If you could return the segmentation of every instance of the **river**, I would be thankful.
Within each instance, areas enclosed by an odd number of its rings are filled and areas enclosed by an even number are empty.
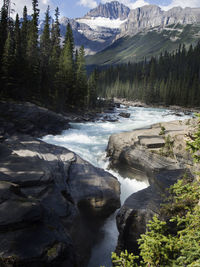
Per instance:
[[[108,166],[109,163],[105,152],[108,142],[109,136],[112,134],[141,128],[145,128],[155,123],[164,122],[189,118],[189,116],[185,116],[179,117],[169,110],[156,108],[122,107],[116,109],[114,113],[106,114],[109,116],[117,116],[121,112],[127,112],[131,114],[130,118],[119,117],[118,122],[103,122],[101,119],[95,122],[77,123],[71,123],[71,128],[65,131],[63,131],[61,135],[54,136],[50,135],[44,137],[43,140],[46,142],[67,148],[81,156],[85,160],[96,166],[107,170]],[[93,248],[88,267],[98,267],[102,266],[109,267],[111,266],[111,259],[110,261],[111,252],[114,251],[117,243],[118,232],[115,219],[116,213],[113,214],[106,220],[104,225],[101,229],[101,238]],[[148,182],[138,180],[120,176],[117,171],[109,170],[108,171],[118,178],[118,179],[121,184],[121,205],[127,197],[133,193],[148,187]]]

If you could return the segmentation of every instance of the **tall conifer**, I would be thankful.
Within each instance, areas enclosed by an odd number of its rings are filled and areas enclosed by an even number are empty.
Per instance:
[[[23,13],[23,19],[21,29],[21,41],[22,39],[21,45],[23,58],[25,61],[27,51],[27,47],[28,35],[28,27],[29,25],[27,13],[27,8],[28,7],[24,6]]]
[[[19,17],[17,13],[16,17],[14,31],[14,61],[15,75],[14,73],[15,83],[16,91],[19,91],[17,92],[16,93],[16,97],[20,97],[21,95],[21,91],[18,90],[21,90],[20,85],[21,87],[22,66],[22,62],[21,45],[21,41],[20,26]]]
[[[1,9],[0,16],[0,63],[1,61],[4,50],[5,43],[7,38],[8,30],[8,11],[6,5],[3,5]]]
[[[51,47],[50,38],[50,20],[49,9],[49,5],[45,14],[45,21],[44,28],[42,34],[40,38],[40,44],[41,58],[41,62],[42,66],[47,66],[49,62],[50,52]]]
[[[73,105],[74,99],[73,101],[74,97],[75,75],[74,67],[73,50],[73,43],[74,45],[73,35],[71,35],[72,32],[70,24],[67,25],[67,30],[66,37],[63,49],[61,53],[60,59],[59,62],[59,74],[58,72],[60,83],[60,88],[62,95],[61,99],[64,101],[63,104],[64,105],[72,103]]]
[[[50,62],[52,70],[52,74],[54,75],[58,70],[59,66],[59,59],[61,51],[60,43],[61,39],[60,31],[59,14],[60,14],[59,11],[58,6],[55,11],[55,21],[52,25],[51,36],[51,51]]]
[[[27,57],[29,68],[29,77],[27,77],[28,87],[31,88],[31,96],[35,97],[40,95],[39,94],[39,80],[40,82],[39,73],[39,58],[38,39],[38,23],[39,13],[38,4],[38,0],[32,0],[33,12],[28,33],[27,53]]]
[[[87,82],[87,78],[85,60],[85,55],[84,48],[82,45],[79,50],[77,62],[76,80],[76,97],[77,101],[80,106],[84,106],[86,104],[87,100],[88,93]]]
[[[6,42],[5,41],[4,52],[2,58],[2,76],[3,88],[2,95],[5,97],[15,97],[15,95],[13,95],[14,81],[14,71],[15,73],[14,64],[14,55],[15,51],[14,50],[14,46],[13,33],[11,29],[10,30],[8,33],[8,36]]]

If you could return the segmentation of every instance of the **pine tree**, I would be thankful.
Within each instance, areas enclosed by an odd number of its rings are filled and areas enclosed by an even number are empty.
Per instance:
[[[75,54],[75,58],[74,62],[75,74],[77,71],[78,64],[77,66],[78,62],[78,49],[76,49]]]
[[[88,101],[89,106],[94,107],[96,106],[97,98],[97,83],[98,77],[97,70],[95,69],[90,76],[88,82]]]
[[[8,25],[9,27],[8,22],[9,22],[8,11],[8,6],[5,0],[4,3],[1,9],[0,16],[0,61],[1,63],[3,52],[4,52],[4,48],[7,37],[8,31]]]
[[[28,67],[28,71],[29,75],[27,78],[27,85],[30,90],[30,97],[35,97],[39,98],[39,59],[38,38],[38,23],[39,13],[38,4],[38,0],[33,0],[32,3],[33,9],[32,20],[31,20],[29,29],[28,34],[27,53]]]
[[[41,79],[41,86],[40,84],[42,96],[44,100],[42,101],[47,101],[48,103],[49,90],[48,92],[51,83],[50,82],[50,77],[49,73],[50,69],[49,65],[49,61],[51,50],[50,30],[50,24],[49,5],[48,7],[45,16],[45,22],[44,27],[40,40],[40,59]]]
[[[72,29],[70,23],[68,23],[66,33],[64,42],[64,46],[68,43],[70,43],[70,49],[72,52],[73,55],[74,51],[74,39]]]
[[[15,85],[14,85],[16,92],[16,98],[20,98],[21,94],[21,92],[17,89],[20,89],[21,84],[22,68],[22,60],[21,47],[21,43],[20,26],[19,17],[17,13],[16,17],[14,31],[14,65],[15,71],[14,75]]]
[[[26,57],[27,48],[28,34],[28,28],[29,24],[27,14],[27,8],[28,7],[24,6],[23,13],[23,19],[21,29],[21,41],[22,39],[21,45],[23,58],[25,61]]]
[[[42,67],[47,66],[49,62],[50,52],[51,47],[50,34],[50,27],[49,22],[50,24],[49,5],[48,7],[45,16],[45,22],[43,31],[40,39],[40,43],[41,59],[41,63]]]
[[[33,9],[32,20],[30,24],[30,27],[28,35],[28,41],[27,54],[30,62],[32,63],[36,63],[38,59],[38,25],[39,11],[37,7],[38,7],[38,0],[34,0],[32,1]]]
[[[76,80],[76,94],[77,104],[81,106],[82,107],[86,104],[88,95],[87,84],[87,78],[85,60],[85,55],[84,48],[82,45],[79,50],[77,62]]]
[[[57,104],[59,104],[59,89],[60,91],[59,84],[59,79],[58,81],[59,73],[59,62],[61,51],[60,43],[61,41],[60,29],[59,16],[60,15],[58,7],[57,7],[55,11],[55,20],[53,24],[52,23],[51,36],[51,52],[49,61],[50,69],[50,74],[53,80],[50,89],[51,89],[50,93],[53,102],[52,105],[54,105],[56,109]]]
[[[13,33],[11,29],[10,30],[8,33],[8,36],[5,44],[4,51],[2,58],[2,75],[3,89],[0,96],[12,98],[14,97],[13,91],[14,81],[14,75],[15,71],[14,66],[14,52],[15,54],[14,46]]]
[[[73,43],[74,43],[73,39],[73,35],[71,35],[72,29],[71,31],[71,27],[68,23],[67,28],[67,30],[65,43],[62,51],[60,56],[59,65],[59,72],[58,72],[60,96],[61,104],[63,107],[63,109],[66,104],[73,104],[74,100],[74,96],[75,76],[74,66],[73,53]]]
[[[52,47],[51,48],[51,52],[50,63],[52,68],[53,68],[52,72],[56,73],[58,71],[59,63],[59,59],[61,51],[60,44],[61,39],[60,30],[59,15],[60,15],[58,7],[57,7],[55,11],[55,21],[52,26],[51,37],[51,43]]]
[[[29,89],[29,84],[28,79],[31,79],[31,76],[29,68],[28,58],[27,53],[28,47],[29,27],[31,26],[31,22],[29,20],[28,22],[27,8],[28,7],[24,6],[23,13],[23,18],[21,28],[21,69],[22,67],[21,74],[21,95],[22,99],[27,99],[30,94],[28,93]]]

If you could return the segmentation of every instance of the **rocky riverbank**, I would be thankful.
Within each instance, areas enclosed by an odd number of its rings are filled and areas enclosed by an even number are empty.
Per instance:
[[[183,113],[187,115],[191,113],[192,112],[200,112],[200,107],[184,107],[173,105],[166,105],[161,103],[159,104],[148,104],[144,102],[135,100],[137,101],[128,100],[124,98],[114,98],[114,101],[116,105],[123,105],[129,107],[127,106],[138,107],[142,107],[149,108],[147,107],[158,108],[166,108],[171,110],[173,112],[171,113],[179,114],[177,115],[181,116],[181,113]]]
[[[2,102],[0,106],[0,198],[0,267],[15,266],[25,267],[46,266],[66,266],[70,267],[86,265],[100,224],[108,216],[120,207],[120,185],[116,178],[103,170],[93,166],[72,152],[64,148],[48,144],[35,138],[48,134],[57,134],[63,130],[68,128],[70,119],[65,116],[53,112],[30,103],[18,104]]]
[[[85,110],[76,110],[66,111],[61,114],[48,110],[47,108],[41,107],[29,102],[25,102],[19,103],[14,102],[0,101],[0,138],[15,134],[16,133],[27,134],[38,138],[44,136],[48,134],[59,134],[70,127],[69,124],[71,122],[81,122],[94,121],[100,119],[100,118],[105,121],[109,121],[112,119],[105,114],[108,112],[112,112],[116,105],[111,99],[103,101],[97,105],[100,105],[95,109],[91,111]]]
[[[111,166],[116,168],[134,172],[135,169],[140,171],[143,175],[144,179],[148,179],[150,185],[148,188],[131,195],[125,202],[118,213],[117,218],[117,223],[120,235],[118,241],[118,250],[128,249],[130,251],[138,252],[137,240],[141,234],[145,232],[147,223],[155,214],[159,214],[160,205],[164,200],[166,193],[166,189],[172,185],[186,173],[190,175],[194,174],[198,167],[194,163],[188,150],[186,150],[186,142],[195,130],[197,119],[191,119],[184,121],[176,121],[153,125],[150,129],[144,129],[112,135],[110,138],[107,150],[107,153],[111,160]]]

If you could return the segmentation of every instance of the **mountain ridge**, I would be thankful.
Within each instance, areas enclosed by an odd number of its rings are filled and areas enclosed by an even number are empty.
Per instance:
[[[172,26],[170,30],[170,25],[181,25],[185,26],[189,24],[195,25],[200,23],[200,8],[187,8],[175,7],[167,11],[162,10],[159,6],[153,5],[148,5],[134,9],[131,9],[117,1],[113,1],[105,4],[100,4],[95,8],[89,11],[86,15],[81,18],[73,19],[69,19],[65,17],[61,18],[61,32],[63,37],[65,34],[67,22],[71,24],[74,36],[76,49],[82,45],[85,47],[86,55],[94,55],[108,48],[116,41],[121,38],[130,37],[134,37],[139,33],[144,34],[155,30],[159,33],[163,31],[174,31]],[[165,34],[170,37],[173,42],[180,38],[177,29],[176,31],[177,35],[171,36],[170,32]]]
[[[99,16],[108,18],[112,19],[116,19],[120,18],[120,20],[125,20],[129,14],[130,12],[130,8],[125,5],[120,3],[117,1],[113,1],[104,4],[100,3],[97,7],[89,11],[84,17],[99,17]]]

